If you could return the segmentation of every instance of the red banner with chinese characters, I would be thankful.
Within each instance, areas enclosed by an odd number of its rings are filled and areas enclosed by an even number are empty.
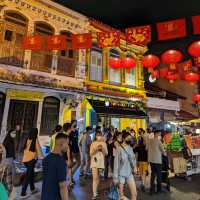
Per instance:
[[[72,40],[71,47],[73,49],[88,49],[92,47],[92,34],[90,33],[86,33],[84,34],[72,34],[71,37],[71,42]]]
[[[119,46],[120,44],[120,32],[116,31],[112,32],[99,32],[97,33],[97,37],[98,47],[103,48],[108,47],[112,47]]]
[[[29,50],[38,51],[42,50],[43,46],[42,43],[43,45],[44,38],[42,36],[38,35],[34,36],[28,36],[24,37],[23,42],[23,49]]]
[[[151,40],[151,26],[140,26],[142,27],[138,27],[128,28],[125,30],[127,42],[132,44],[141,45],[147,45]]]
[[[55,35],[51,36],[48,36],[46,37],[47,47],[48,50],[65,50],[67,47],[66,35]]]
[[[158,40],[166,40],[178,38],[187,36],[186,35],[186,20],[184,19],[176,19],[178,20],[174,20],[165,22],[157,23]]]
[[[184,80],[185,74],[191,70],[192,68],[192,60],[191,59],[186,61],[185,61],[178,64],[178,68],[179,74],[180,79]]]
[[[198,16],[194,16],[192,17],[193,29],[193,33],[196,34],[200,34],[200,15]]]

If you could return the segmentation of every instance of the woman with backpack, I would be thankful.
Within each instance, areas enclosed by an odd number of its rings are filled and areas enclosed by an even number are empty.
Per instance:
[[[36,193],[39,191],[35,188],[34,181],[34,171],[35,165],[37,161],[38,157],[43,157],[40,145],[38,139],[38,129],[36,128],[32,128],[29,133],[28,139],[27,140],[25,144],[23,158],[22,162],[23,162],[27,170],[26,171],[26,175],[23,182],[22,186],[21,197],[19,198],[23,199],[27,198],[29,196],[26,192],[28,185],[30,185],[30,189],[32,194]]]
[[[97,131],[96,133],[94,142],[91,144],[90,148],[91,166],[92,171],[93,187],[93,200],[96,200],[98,196],[97,190],[99,185],[100,179],[100,175],[103,169],[104,171],[105,167],[105,157],[108,153],[107,148],[107,146],[102,135],[101,131]]]
[[[133,152],[133,148],[130,146],[131,140],[131,136],[129,133],[125,132],[124,131],[122,137],[123,141],[121,145],[119,142],[119,146],[117,148],[115,156],[114,165],[114,171],[113,175],[114,183],[115,185],[119,186],[120,200],[124,200],[126,198],[124,194],[124,185],[127,184],[131,195],[131,200],[136,200],[137,198],[137,193],[136,186],[133,174],[136,163],[135,156]]]

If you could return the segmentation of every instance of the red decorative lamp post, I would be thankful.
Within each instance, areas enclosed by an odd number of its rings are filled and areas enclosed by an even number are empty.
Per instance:
[[[192,85],[194,85],[198,80],[199,82],[199,77],[200,77],[198,73],[190,72],[186,74],[185,73],[184,80],[187,81]]]
[[[160,60],[156,55],[150,54],[148,55],[147,55],[142,58],[141,63],[144,68],[148,68],[148,71],[151,72],[152,72],[155,67],[160,63]]]
[[[196,63],[198,64],[198,67],[200,67],[199,63],[200,65],[200,41],[197,41],[193,43],[189,46],[188,51],[188,53],[196,59]]]
[[[136,66],[136,60],[135,59],[130,57],[125,57],[127,58],[123,58],[121,61],[121,66],[126,69],[130,69],[128,70],[135,68]]]
[[[163,63],[169,65],[169,68],[172,70],[176,70],[176,64],[181,61],[182,57],[182,53],[180,51],[176,50],[168,50],[164,52],[161,57]]]
[[[174,80],[175,82],[178,78],[178,74],[171,71],[169,71],[166,76],[165,78],[171,83],[174,83]]]
[[[116,57],[114,58],[115,57],[109,59],[109,66],[114,69],[117,69],[121,68],[121,59]]]

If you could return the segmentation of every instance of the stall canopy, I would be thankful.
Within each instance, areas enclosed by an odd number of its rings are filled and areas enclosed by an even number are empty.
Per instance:
[[[122,118],[146,118],[147,116],[144,107],[139,103],[120,104],[114,103],[108,101],[104,101],[98,100],[88,99],[88,101],[98,115],[103,116],[108,116]]]

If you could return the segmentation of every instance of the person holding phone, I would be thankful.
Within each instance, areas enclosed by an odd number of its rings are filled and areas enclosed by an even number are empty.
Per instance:
[[[102,135],[101,131],[97,131],[96,133],[94,142],[91,144],[90,149],[91,164],[93,183],[93,200],[97,199],[98,193],[97,195],[98,184],[99,186],[100,176],[101,170],[104,170],[105,168],[105,157],[108,153],[107,146]]]

